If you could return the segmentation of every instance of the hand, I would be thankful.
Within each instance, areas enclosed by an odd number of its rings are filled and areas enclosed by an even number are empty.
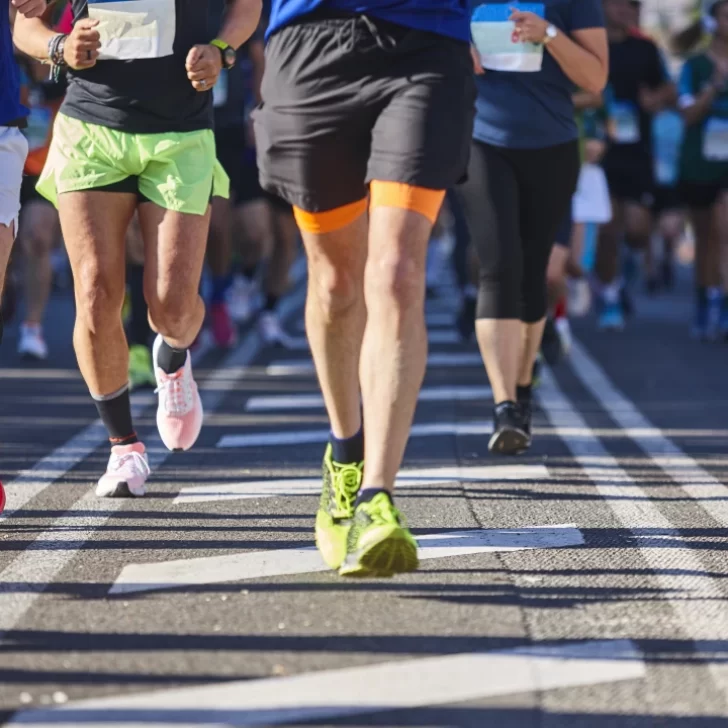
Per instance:
[[[661,96],[658,91],[652,90],[642,85],[639,90],[639,103],[641,108],[646,112],[650,114],[657,114],[661,109]]]
[[[45,13],[47,6],[46,0],[11,0],[12,7],[20,14],[27,18],[33,18],[40,17]]]
[[[539,16],[531,12],[520,11],[514,8],[511,8],[512,13],[509,19],[515,23],[516,27],[515,31],[521,42],[530,42],[536,44],[542,44],[546,37],[546,31],[549,25],[547,21]]]
[[[473,61],[474,73],[477,75],[485,75],[485,70],[482,65],[482,61],[479,53],[475,47],[471,45],[470,49],[472,61]]]
[[[606,151],[606,145],[603,141],[596,139],[587,139],[585,142],[584,155],[585,153],[585,161],[592,164],[598,164],[603,157]]]
[[[86,18],[78,21],[75,25],[71,33],[66,39],[63,53],[65,61],[70,68],[76,70],[88,69],[95,65],[99,56],[101,44],[100,35],[96,28],[100,21]]]
[[[222,57],[219,49],[211,45],[196,45],[189,51],[186,61],[186,68],[188,77],[194,89],[199,92],[206,92],[211,90],[216,83],[222,70]]]

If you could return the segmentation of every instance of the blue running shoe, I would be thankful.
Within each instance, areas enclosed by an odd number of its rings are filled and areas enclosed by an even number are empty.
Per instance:
[[[619,303],[604,303],[601,313],[598,320],[598,328],[603,331],[622,331],[625,325],[623,312]]]

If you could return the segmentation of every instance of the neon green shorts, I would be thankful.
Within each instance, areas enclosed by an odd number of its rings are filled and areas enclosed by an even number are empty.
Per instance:
[[[53,138],[46,163],[37,185],[38,192],[56,206],[58,195],[68,192],[96,189],[136,180],[139,195],[163,208],[189,214],[202,215],[206,213],[212,196],[229,197],[229,179],[217,159],[213,132],[209,130],[179,133],[149,134],[125,133],[58,114],[54,123]]]

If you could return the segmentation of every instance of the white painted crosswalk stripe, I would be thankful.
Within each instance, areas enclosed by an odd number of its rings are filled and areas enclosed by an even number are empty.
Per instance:
[[[483,367],[482,358],[478,352],[445,352],[443,353],[432,353],[428,356],[427,367],[450,367],[454,368]],[[269,376],[304,376],[316,374],[313,361],[305,359],[274,360],[266,368],[265,373]]]
[[[249,397],[244,408],[248,412],[315,409],[322,409],[324,405],[323,397],[319,393],[314,394],[291,394]],[[443,386],[439,387],[424,387],[419,393],[419,402],[432,402],[462,400],[468,401],[477,400],[487,400],[492,398],[492,391],[490,387],[484,386]]]
[[[544,465],[502,465],[498,466],[471,466],[434,468],[403,471],[397,479],[397,488],[428,487],[434,491],[438,487],[460,482],[539,481],[550,478],[548,470]],[[202,485],[183,488],[174,501],[175,505],[195,503],[240,500],[260,498],[301,496],[319,494],[321,489],[321,478],[310,478],[271,479],[236,483],[223,483],[215,485]]]
[[[649,495],[618,463],[561,391],[550,371],[544,367],[541,386],[537,391],[537,398],[557,433],[564,441],[574,458],[625,529],[631,531],[636,543],[645,542],[638,552],[652,571],[657,585],[675,614],[679,628],[688,638],[696,640],[704,639],[706,634],[728,634],[728,614],[724,607],[725,601],[722,587],[711,578],[704,564],[681,533],[651,500]],[[728,684],[722,664],[708,663],[706,667],[728,700]],[[657,532],[661,541],[670,540],[673,555],[669,562],[673,569],[666,569],[665,548],[650,548],[650,542]],[[581,432],[580,437],[570,437],[567,433],[574,430]],[[678,593],[678,597],[671,600],[669,594]],[[689,601],[683,597],[687,594],[691,595]]]
[[[645,676],[645,665],[637,646],[629,640],[605,640],[553,646],[545,644],[494,652],[479,652],[401,660],[394,662],[315,672],[288,677],[238,681],[83,701],[51,709],[37,709],[18,713],[8,726],[32,725],[36,728],[67,726],[89,728],[209,728],[271,726],[431,706],[454,704],[480,699],[639,679]]]
[[[574,371],[587,388],[622,429],[624,436],[631,438],[658,467],[691,498],[696,500],[702,508],[723,526],[728,526],[728,488],[690,457],[639,411],[631,401],[615,388],[611,381],[579,342],[575,341],[572,351],[571,360]]]
[[[108,594],[122,594],[210,584],[234,582],[278,576],[321,572],[330,570],[322,561],[317,549],[313,547],[284,549],[129,565],[125,566]],[[417,537],[420,561],[492,552],[503,552],[547,548],[561,548],[583,545],[582,533],[572,524],[515,529],[483,529],[423,535]]]
[[[326,443],[329,439],[331,432],[327,429],[309,430],[290,431],[278,430],[267,432],[225,435],[217,443],[217,448],[238,448]],[[411,438],[435,436],[491,435],[493,430],[492,420],[466,423],[455,422],[414,424],[410,434]]]

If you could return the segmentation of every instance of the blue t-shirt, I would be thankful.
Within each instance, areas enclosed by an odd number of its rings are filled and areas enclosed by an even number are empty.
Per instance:
[[[410,28],[427,31],[469,42],[469,0],[271,0],[270,22],[266,37],[300,17],[321,9],[359,14],[364,14]]]
[[[20,102],[20,81],[19,70],[15,61],[9,17],[9,0],[0,0],[0,127],[28,116],[28,111]]]
[[[507,20],[513,7],[537,13],[560,31],[568,34],[577,30],[604,27],[602,0],[544,0],[538,3],[508,2],[504,0],[474,0],[472,34],[479,53],[489,55],[495,66],[512,68],[519,67],[527,70],[486,70],[485,74],[476,77],[478,92],[474,133],[475,139],[497,146],[513,148],[540,148],[558,145],[579,138],[572,100],[573,84],[547,49],[543,49],[543,57],[539,64],[540,47],[522,43],[509,35]]]

